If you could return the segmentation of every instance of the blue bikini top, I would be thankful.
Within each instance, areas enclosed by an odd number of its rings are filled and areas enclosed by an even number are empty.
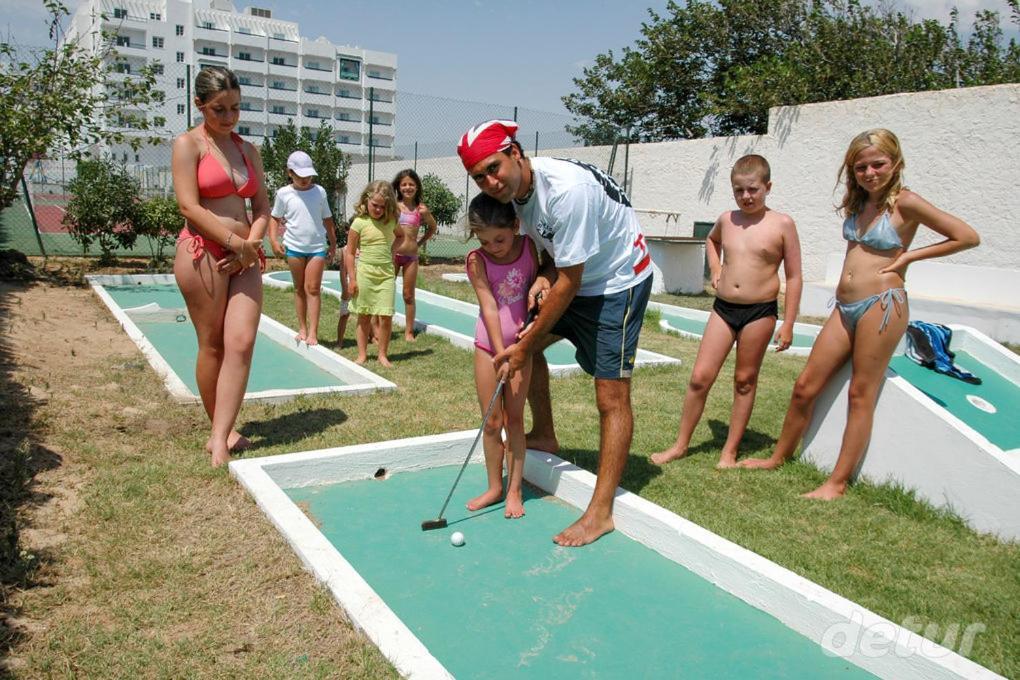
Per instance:
[[[888,212],[884,212],[875,225],[862,235],[858,236],[856,221],[856,215],[851,215],[846,218],[843,224],[843,236],[845,240],[858,243],[880,251],[896,250],[903,247],[902,242],[898,234],[891,224]]]

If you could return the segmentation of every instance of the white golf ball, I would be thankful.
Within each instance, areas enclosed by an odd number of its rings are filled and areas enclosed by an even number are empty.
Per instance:
[[[458,547],[464,545],[465,539],[463,533],[459,531],[457,531],[450,535],[450,540],[451,544]]]

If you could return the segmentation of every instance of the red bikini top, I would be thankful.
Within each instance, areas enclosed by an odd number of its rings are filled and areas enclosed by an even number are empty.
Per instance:
[[[237,146],[244,160],[247,172],[247,179],[243,185],[239,187],[235,185],[231,176],[211,153],[212,142],[206,134],[206,142],[210,150],[198,161],[197,178],[199,195],[204,198],[219,198],[235,194],[243,198],[252,198],[257,192],[259,187],[255,171],[250,161],[243,151],[243,141],[240,136],[235,133],[231,133],[231,138]]]

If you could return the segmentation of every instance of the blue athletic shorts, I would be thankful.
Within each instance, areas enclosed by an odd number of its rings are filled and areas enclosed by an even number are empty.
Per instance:
[[[596,378],[619,379],[632,377],[639,336],[652,285],[652,277],[648,276],[645,280],[626,290],[614,294],[593,296],[578,296],[573,299],[561,318],[556,323],[550,332],[571,341],[577,347],[575,358],[584,371]]]
[[[286,248],[286,257],[305,258],[310,259],[313,257],[320,257],[324,259],[328,257],[328,249],[310,253],[305,253]]]

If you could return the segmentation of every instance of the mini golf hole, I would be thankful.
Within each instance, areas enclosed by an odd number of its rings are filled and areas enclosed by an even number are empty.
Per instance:
[[[388,478],[388,473],[386,469],[382,467],[379,467],[374,474],[374,478],[378,480],[384,480]]]

